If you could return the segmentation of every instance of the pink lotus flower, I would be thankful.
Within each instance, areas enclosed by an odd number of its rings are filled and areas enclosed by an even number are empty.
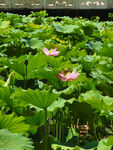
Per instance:
[[[47,48],[44,48],[42,49],[44,53],[48,56],[58,56],[60,52],[61,51],[56,51],[56,47],[55,49],[48,50]]]
[[[73,79],[77,79],[80,74],[81,73],[77,73],[75,69],[72,73],[68,72],[70,71],[69,70],[63,71],[65,72],[61,71],[61,72],[57,74],[57,77],[61,79],[63,81],[72,81]]]
[[[104,27],[101,28],[104,32],[105,28]]]

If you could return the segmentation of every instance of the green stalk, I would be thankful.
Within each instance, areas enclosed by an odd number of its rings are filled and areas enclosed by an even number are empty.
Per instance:
[[[50,123],[50,119],[49,121],[48,130],[48,134],[50,137],[50,129],[51,131]]]
[[[25,76],[23,76],[24,80],[24,89],[26,89],[26,81]]]
[[[48,138],[48,134],[47,121],[47,108],[45,108],[45,150],[47,150]]]
[[[13,79],[12,88],[14,88],[15,82],[15,71],[13,74]]]
[[[78,128],[79,124],[79,118],[77,119],[76,128]]]
[[[95,123],[93,120],[94,131],[95,137],[97,141],[97,135]]]
[[[27,89],[27,64],[26,66],[26,72],[25,83]]]
[[[26,68],[25,72],[26,70],[26,73],[24,77],[24,89],[27,89],[27,72],[28,60],[25,60],[24,65],[25,63]]]
[[[64,141],[64,126],[63,124],[62,135],[62,141]]]
[[[71,132],[72,136],[74,136],[73,131],[71,126]]]
[[[70,46],[70,35],[68,35],[68,48],[71,49]]]
[[[62,132],[62,126],[60,124],[59,135],[59,142],[61,142],[61,138]]]
[[[24,89],[27,89],[27,81],[26,76],[22,77],[24,78]]]
[[[111,119],[111,124],[112,130],[113,132],[113,121]]]
[[[58,132],[59,124],[58,120],[59,116],[58,118],[59,112],[57,112],[56,125],[56,137],[58,141],[59,139],[57,138],[59,138],[58,134],[60,134]],[[58,108],[58,110],[59,110],[59,109]]]
[[[58,119],[56,122],[56,137],[58,141]]]

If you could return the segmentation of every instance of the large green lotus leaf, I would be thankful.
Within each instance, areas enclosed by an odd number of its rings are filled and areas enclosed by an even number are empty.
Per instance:
[[[33,49],[42,49],[44,44],[42,40],[40,40],[37,38],[33,38],[29,39],[24,39],[24,42],[26,42],[26,47],[31,47]]]
[[[58,74],[58,71],[54,69],[49,70],[51,69],[42,68],[38,70],[40,71],[37,72],[37,76],[40,80],[44,79],[48,81],[48,84],[50,84],[54,86],[55,88],[59,89],[59,87],[63,84],[60,80],[60,79],[55,76]]]
[[[100,112],[103,110],[104,111],[108,110],[111,111],[113,110],[113,98],[112,98],[108,96],[103,96],[98,92],[100,91],[94,90],[89,90],[91,91],[87,91],[85,94],[81,94],[81,96],[79,98],[80,102],[85,102],[89,104],[90,105],[92,105],[90,106]]]
[[[3,21],[1,22],[0,20],[0,28],[4,29],[9,27],[10,23],[10,21]]]
[[[29,130],[33,135],[37,133],[37,128],[38,128],[44,124],[45,122],[45,111],[36,111],[35,113],[29,116],[26,116],[25,118],[27,123],[29,124],[30,128]]]
[[[111,84],[113,84],[113,81],[108,77],[104,75],[100,72],[98,72],[92,71],[91,74],[92,77],[97,79],[99,81]]]
[[[108,96],[103,96],[103,101],[106,106],[108,109],[108,110],[112,111],[113,109],[113,98]]]
[[[96,110],[92,108],[90,104],[84,102],[80,103],[80,102],[76,100],[77,101],[74,101],[72,105],[69,106],[69,108],[74,116],[76,116],[81,120],[83,120],[87,122],[88,120],[91,121],[92,117],[92,115],[95,111]]]
[[[30,55],[26,56],[25,55],[18,58],[13,59],[3,58],[0,59],[0,63],[1,65],[5,65],[9,67],[9,68],[13,70],[19,74],[24,77],[26,74],[26,67],[25,63],[26,59],[28,61],[27,70],[27,79],[34,78],[34,71],[42,66],[46,64],[47,57],[43,55],[39,54],[35,55],[28,54]]]
[[[103,140],[99,141],[99,143],[97,147],[97,150],[111,150],[112,148],[112,146],[110,142],[108,146],[107,143],[108,139],[101,139]],[[113,141],[112,140],[112,142],[113,142]]]
[[[90,72],[94,66],[96,58],[92,57],[94,56],[88,55],[84,57],[80,57],[82,58],[78,61],[82,64],[84,70],[87,72],[87,71]]]
[[[105,29],[101,34],[103,42],[104,41],[108,40],[109,41],[113,42],[113,31],[110,29],[106,29],[105,27]],[[110,23],[110,22],[109,21],[109,23]],[[111,26],[112,26],[112,25],[111,24]]]
[[[14,41],[16,40],[20,40],[20,39],[25,37],[28,36],[28,33],[23,30],[17,29],[13,29],[12,31],[11,29],[10,36],[12,37]]]
[[[64,107],[66,103],[71,104],[75,101],[75,98],[73,98],[68,100],[62,99],[64,98],[59,97],[57,101],[54,101],[54,103],[48,107],[48,111],[53,112],[59,108],[63,108]]]
[[[65,146],[61,145],[53,144],[52,146],[53,150],[74,150],[74,148],[72,147]],[[75,150],[81,150],[79,148]]]
[[[107,116],[105,117],[111,120],[113,120],[113,113],[111,111],[107,110],[101,110],[100,115],[101,116]]]
[[[5,129],[1,130],[0,131],[0,150],[32,150],[35,148],[31,145],[34,144],[27,138],[19,134],[15,133],[11,133],[7,130]]]
[[[87,150],[79,147],[80,146],[70,147],[56,144],[52,144],[52,146],[53,150]],[[90,150],[95,150],[95,148],[90,148],[92,149],[87,149]]]
[[[96,150],[96,148],[99,142],[95,140],[91,140],[93,141],[90,141],[86,143],[84,143],[86,144],[81,147],[85,149],[91,149],[89,148],[93,149],[94,148]]]
[[[74,93],[75,88],[74,90],[74,85],[72,83],[69,87],[61,91],[56,91],[56,89],[53,89],[53,92],[57,94],[63,94],[70,95],[73,91]]]
[[[98,92],[100,91],[94,90],[89,90],[91,91],[87,91],[85,94],[81,94],[81,96],[79,96],[79,101],[82,102],[88,103],[90,105],[92,105],[90,106],[98,111],[100,111],[105,108],[102,95]]]
[[[57,57],[59,58],[52,57],[51,56],[48,60],[49,65],[52,67],[59,68],[60,65],[63,61],[64,57],[62,56]]]
[[[105,142],[104,144],[108,146],[112,146],[111,145],[113,146],[113,136],[110,136],[107,140],[106,144]]]
[[[108,79],[113,82],[113,69],[110,71],[106,71],[104,74],[104,76]],[[112,66],[113,66],[113,65],[112,64]]]
[[[13,113],[9,115],[2,114],[2,112],[0,112],[0,129],[8,129],[10,132],[15,133],[20,133],[24,134],[25,133],[29,130],[29,125],[25,124],[24,120],[25,120],[23,116],[19,117],[15,116],[14,113]]]
[[[64,25],[62,26],[57,23],[54,22],[53,25],[56,30],[57,31],[63,33],[68,33],[68,34],[72,33],[75,29],[78,30],[79,28],[79,26],[77,25]]]
[[[43,111],[38,111],[40,112],[36,111],[35,114],[34,114],[31,116],[27,116],[25,117],[27,121],[27,123],[29,123],[31,125],[36,125],[41,126],[45,121],[45,112]]]
[[[36,107],[40,108],[41,109],[46,109],[52,104],[53,104],[54,101],[58,99],[59,95],[60,94],[55,94],[53,93],[49,90],[40,91],[37,89],[38,90],[33,90],[29,89],[27,90],[23,90],[19,92],[18,91],[17,99],[21,101],[24,101],[35,106]]]
[[[83,22],[83,29],[86,36],[92,36],[94,33],[95,26],[94,25],[92,22]]]
[[[13,90],[8,86],[4,87],[1,87],[0,90],[0,99],[6,103],[6,104],[12,108],[14,106],[14,102],[12,101],[11,96]],[[7,94],[6,95],[6,93],[7,93]]]
[[[90,42],[85,45],[89,46],[87,47],[93,50],[98,51],[102,48],[102,42],[99,41],[95,42],[91,41],[93,42]]]
[[[101,72],[109,74],[108,73],[109,71],[111,75],[112,74],[113,66],[109,61],[104,60],[100,60],[100,62],[96,64],[95,65],[95,69]],[[113,79],[113,76],[112,77]]]
[[[62,56],[61,56],[57,58],[53,57],[50,57],[48,60],[49,65],[54,68],[57,68],[59,71],[64,70],[68,68],[74,68],[75,65],[70,62],[72,61],[64,61],[64,57]]]
[[[108,57],[113,58],[113,43],[109,43],[107,42],[103,44],[103,46],[98,53],[100,53],[98,54],[104,56]]]
[[[26,72],[25,71],[25,66],[24,61],[25,61],[27,57],[25,56],[21,56],[20,58],[16,59],[15,59],[1,58],[0,60],[0,64],[5,66],[5,65],[9,67],[11,69],[12,69],[17,72],[23,76],[25,76]]]

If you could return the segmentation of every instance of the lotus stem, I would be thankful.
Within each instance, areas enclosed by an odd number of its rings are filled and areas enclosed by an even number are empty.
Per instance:
[[[59,131],[59,142],[61,142],[61,138],[62,126],[60,122]],[[57,117],[61,118],[61,112],[59,112],[59,116]]]
[[[49,149],[47,148],[48,140],[48,134],[47,121],[47,108],[45,108],[45,150]]]
[[[94,131],[95,137],[97,141],[97,135],[95,123],[93,120]]]
[[[48,130],[48,134],[50,137],[50,132],[51,128],[50,123],[50,119],[49,121]]]
[[[62,130],[62,126],[60,124],[59,135],[59,142],[61,142]]]
[[[25,73],[26,73],[24,77],[24,89],[27,89],[27,72],[28,60],[25,60],[24,65],[25,63],[26,68]]]
[[[59,139],[57,138],[59,138],[58,134],[59,134],[58,130],[59,124],[58,120],[59,116],[58,118],[59,112],[58,112],[57,112],[56,125],[56,137],[58,141]],[[59,111],[59,109],[57,110]]]
[[[71,128],[71,132],[72,136],[74,136],[73,131],[71,126],[70,130]]]
[[[78,128],[79,124],[79,118],[77,119],[76,128]]]
[[[26,81],[25,76],[23,76],[24,80],[24,89],[28,88],[26,86]]]

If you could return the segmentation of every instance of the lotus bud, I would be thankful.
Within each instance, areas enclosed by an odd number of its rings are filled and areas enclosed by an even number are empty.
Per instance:
[[[28,60],[26,59],[24,63],[27,67],[28,64]]]

